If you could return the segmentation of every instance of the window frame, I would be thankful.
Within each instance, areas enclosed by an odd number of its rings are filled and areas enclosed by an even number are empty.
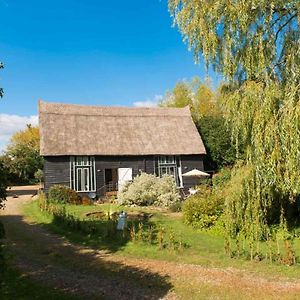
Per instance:
[[[183,183],[181,165],[181,158],[180,156],[170,155],[161,155],[156,157],[155,162],[155,172],[158,177],[162,177],[165,173],[166,174],[173,176],[175,180],[177,189],[178,188],[184,188]],[[171,169],[173,169],[173,172],[171,172]],[[165,172],[161,171],[165,170]],[[174,174],[169,174],[172,173]]]
[[[70,156],[70,188],[71,188],[78,192],[96,192],[96,181],[95,158],[92,156]],[[80,177],[79,175],[80,172]]]

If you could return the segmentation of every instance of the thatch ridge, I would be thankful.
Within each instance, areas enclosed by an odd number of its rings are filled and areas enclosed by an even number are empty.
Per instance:
[[[90,106],[75,104],[53,103],[47,103],[41,100],[39,102],[39,112],[42,113],[60,114],[67,115],[76,115],[115,116],[129,116],[141,116],[145,117],[150,116],[190,116],[190,111],[188,106],[183,108],[148,107],[132,107],[110,106]]]

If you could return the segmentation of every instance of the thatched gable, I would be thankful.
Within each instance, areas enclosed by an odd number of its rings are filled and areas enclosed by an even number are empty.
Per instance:
[[[45,156],[64,155],[162,155],[206,154],[203,143],[195,125],[192,120],[189,108],[144,108],[110,107],[74,105],[55,103],[48,103],[41,101],[39,103],[39,121],[41,140],[41,155]]]

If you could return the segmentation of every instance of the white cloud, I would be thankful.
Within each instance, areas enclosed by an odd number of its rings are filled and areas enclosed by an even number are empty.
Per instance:
[[[4,150],[8,142],[13,134],[20,130],[21,130],[25,129],[26,125],[30,124],[34,126],[38,124],[38,116],[35,115],[31,116],[24,116],[5,114],[0,114],[0,152]]]
[[[163,96],[161,95],[155,95],[153,99],[148,99],[144,101],[138,101],[133,103],[133,106],[138,107],[156,107],[158,104],[163,98]]]

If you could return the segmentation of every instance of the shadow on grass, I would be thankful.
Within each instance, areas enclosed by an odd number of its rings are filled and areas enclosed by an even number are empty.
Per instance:
[[[7,236],[7,249],[9,253],[13,254],[14,260],[18,267],[32,278],[35,279],[45,285],[50,286],[74,295],[79,295],[97,299],[160,299],[166,295],[172,287],[168,277],[143,268],[125,264],[104,253],[97,250],[68,243],[66,240],[55,235],[50,234],[40,225],[25,223],[22,216],[12,215],[4,215],[0,217],[4,224]],[[128,239],[127,237],[114,241],[106,240],[106,245],[108,250],[113,252],[127,243]],[[50,224],[51,227],[58,224]]]
[[[1,300],[24,299],[28,299],[29,300],[34,299],[51,300],[55,299],[64,300],[79,300],[77,296],[68,295],[57,290],[45,287],[32,281],[28,277],[21,273],[10,267],[6,267],[4,270],[0,270],[0,290]]]

